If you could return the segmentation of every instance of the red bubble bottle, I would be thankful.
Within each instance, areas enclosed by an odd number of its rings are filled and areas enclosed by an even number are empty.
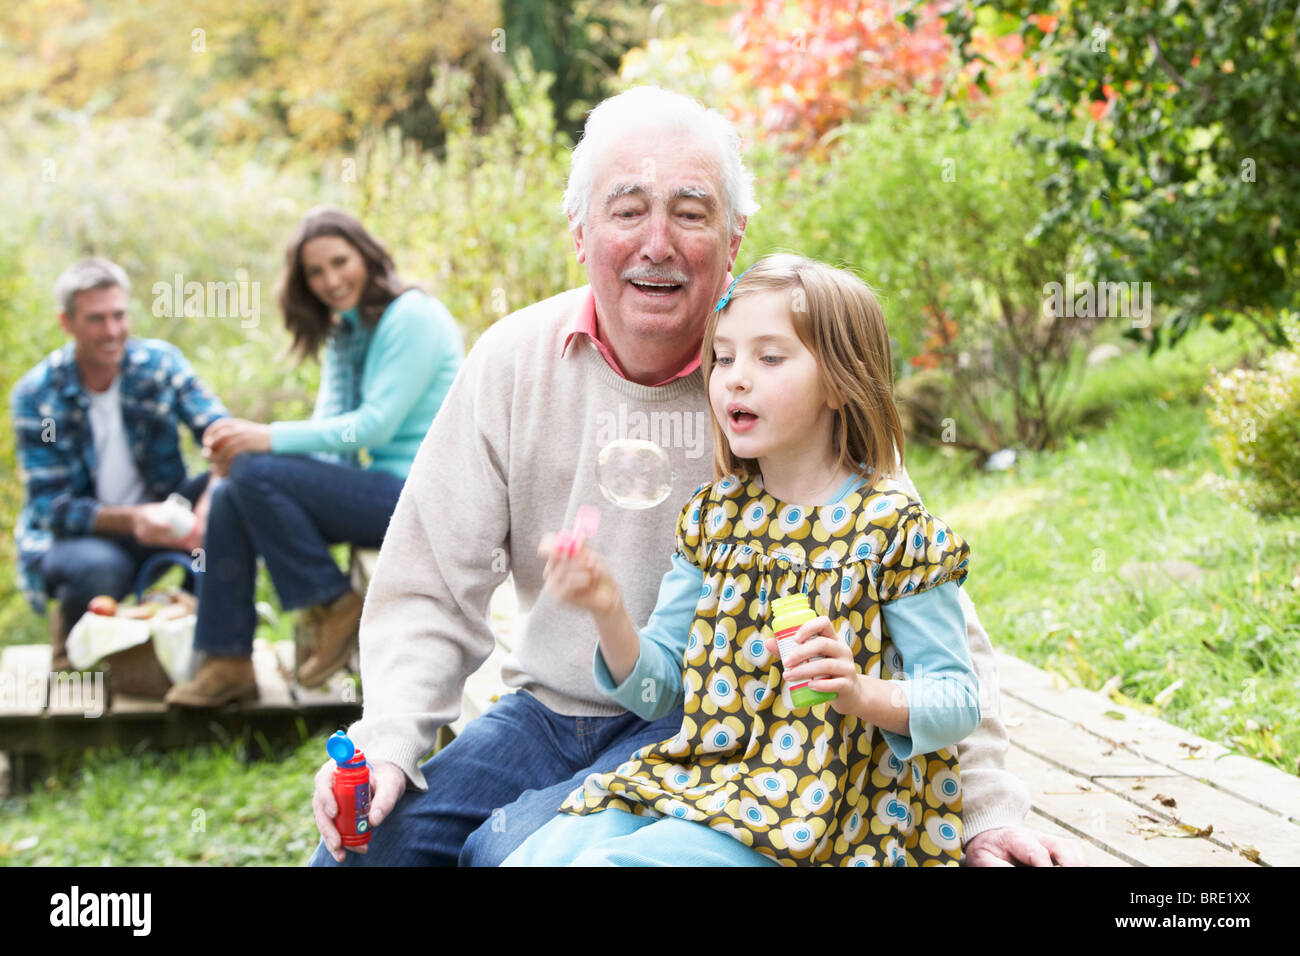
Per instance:
[[[326,743],[327,752],[337,765],[333,775],[333,792],[338,811],[334,821],[344,847],[356,847],[368,844],[371,836],[368,815],[372,793],[369,769],[363,752],[356,749],[353,743],[342,731],[337,731]]]

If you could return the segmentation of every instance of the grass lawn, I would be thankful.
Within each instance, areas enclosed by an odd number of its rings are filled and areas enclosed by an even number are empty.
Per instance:
[[[1210,444],[1201,392],[1211,364],[1226,368],[1250,347],[1245,339],[1202,330],[1180,349],[1150,359],[1135,353],[1090,371],[1079,387],[1076,433],[1057,451],[1022,456],[1011,472],[974,474],[964,461],[924,447],[909,451],[909,469],[931,508],[972,544],[972,571],[967,585],[995,644],[1085,687],[1102,688],[1177,725],[1296,774],[1300,745],[1300,518],[1263,520],[1216,489],[1212,479],[1223,471]],[[272,750],[272,759],[247,760],[243,742],[170,754],[97,754],[55,773],[31,795],[0,802],[0,864],[302,864],[317,842],[309,807],[313,774],[324,758],[322,739]],[[1176,581],[1149,566],[1175,560],[1197,566],[1189,580]]]

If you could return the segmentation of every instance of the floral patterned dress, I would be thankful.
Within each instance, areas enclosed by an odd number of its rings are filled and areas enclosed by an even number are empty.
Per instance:
[[[955,746],[900,762],[877,727],[833,710],[829,702],[796,711],[781,680],[780,661],[764,647],[773,599],[802,591],[851,648],[861,673],[901,680],[904,666],[884,626],[880,604],[966,577],[969,548],[889,478],[848,495],[838,503],[812,509],[784,503],[765,493],[759,481],[730,477],[698,489],[679,517],[676,550],[704,573],[704,583],[684,657],[684,721],[676,737],[641,749],[614,772],[590,775],[560,809],[583,815],[613,807],[637,814],[675,816],[709,825],[785,865],[956,865],[961,859],[961,789]]]

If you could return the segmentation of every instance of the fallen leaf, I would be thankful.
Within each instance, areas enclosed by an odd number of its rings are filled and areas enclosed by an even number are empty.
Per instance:
[[[1179,742],[1178,746],[1184,748],[1188,751],[1187,756],[1190,759],[1196,759],[1196,751],[1202,750],[1202,745],[1185,742]]]
[[[1176,801],[1174,798],[1158,793],[1152,799],[1167,807],[1171,808],[1176,807]]]
[[[1112,719],[1119,720],[1126,720],[1126,715],[1121,712],[1114,710],[1108,710],[1103,713],[1104,715]]]
[[[1261,863],[1261,855],[1259,850],[1252,846],[1248,845],[1243,846],[1233,843],[1233,848],[1244,857],[1254,863]]]

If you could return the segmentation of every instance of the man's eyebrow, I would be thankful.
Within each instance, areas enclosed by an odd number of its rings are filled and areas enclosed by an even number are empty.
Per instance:
[[[624,196],[631,195],[648,195],[650,191],[649,187],[643,183],[635,182],[619,183],[613,187],[608,194],[605,201],[606,206],[612,203],[616,200]]]
[[[614,185],[607,195],[605,202],[607,206],[622,197],[630,195],[649,196],[654,192],[648,184],[637,182],[627,182]],[[713,195],[705,187],[686,185],[677,188],[669,197],[669,201],[682,198],[696,199],[711,205],[715,202]]]

